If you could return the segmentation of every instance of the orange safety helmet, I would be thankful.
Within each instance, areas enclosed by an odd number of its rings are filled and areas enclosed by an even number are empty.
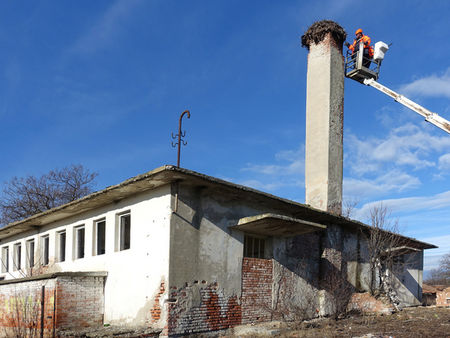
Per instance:
[[[359,33],[363,34],[361,33],[363,33],[362,28],[361,30],[360,28],[356,30],[355,35],[357,35]]]

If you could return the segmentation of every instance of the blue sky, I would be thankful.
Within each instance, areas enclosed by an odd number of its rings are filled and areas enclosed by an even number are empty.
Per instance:
[[[191,119],[183,121],[188,145],[182,151],[182,166],[197,171],[249,186],[304,203],[304,157],[307,49],[300,47],[300,37],[313,22],[324,19],[337,21],[348,33],[350,43],[357,28],[362,28],[375,42],[381,40],[392,44],[381,69],[380,82],[450,120],[450,31],[447,18],[450,13],[450,1],[379,1],[375,4],[361,1],[191,1],[151,0],[103,1],[79,1],[1,2],[0,7],[0,122],[1,160],[0,177],[4,182],[14,176],[39,175],[53,168],[78,162],[99,173],[97,189],[103,188],[165,164],[176,164],[176,150],[171,147],[171,132],[176,132],[179,114],[186,109],[191,110]],[[450,251],[450,135],[427,123],[420,116],[373,89],[347,79],[345,85],[344,127],[345,131],[344,197],[360,201],[354,217],[364,221],[371,204],[381,201],[392,209],[392,216],[399,219],[403,234],[441,246],[426,252],[426,270],[435,267],[440,255]]]

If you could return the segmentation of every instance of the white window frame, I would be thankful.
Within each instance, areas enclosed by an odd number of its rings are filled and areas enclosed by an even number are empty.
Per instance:
[[[73,240],[73,259],[75,260],[82,259],[86,257],[86,229],[84,224],[74,227]],[[80,242],[79,238],[82,232],[83,234],[83,240],[81,241]],[[82,248],[80,247],[80,243],[82,243]]]
[[[66,230],[56,231],[56,244],[55,253],[56,261],[60,263],[66,261],[67,257],[67,234]],[[64,241],[61,240],[64,235]]]
[[[122,212],[116,215],[115,247],[115,251],[123,251],[131,249],[131,214],[130,210]],[[129,217],[128,231],[126,233],[126,224],[123,224],[122,221],[125,217]]]
[[[33,268],[35,264],[35,240],[34,238],[26,241],[26,266],[29,268]],[[31,244],[33,244],[33,247],[31,251],[30,247],[31,249]]]
[[[13,269],[14,271],[18,271],[22,269],[23,258],[22,251],[22,243],[20,242],[13,244]]]
[[[104,218],[100,218],[102,219],[95,220],[93,224],[93,255],[97,256],[106,254],[106,219]],[[98,228],[100,223],[104,223],[103,238],[103,252],[99,252],[99,233]]]
[[[5,246],[1,248],[1,261],[2,259],[1,266],[1,272],[4,273],[5,273],[9,272],[9,246]]]
[[[47,235],[40,236],[41,256],[41,264],[42,266],[46,266],[49,265],[50,261],[50,237],[48,233]]]

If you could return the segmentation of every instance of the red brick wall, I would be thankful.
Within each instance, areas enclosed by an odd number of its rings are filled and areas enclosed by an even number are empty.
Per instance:
[[[169,304],[168,334],[180,334],[220,330],[235,326],[241,324],[241,308],[239,304],[237,296],[226,296],[217,283],[212,283],[208,284],[204,281],[200,282],[195,281],[194,283],[188,283],[182,288],[171,288],[170,293],[170,298],[177,301]]]
[[[272,298],[273,264],[272,260],[244,257],[242,265],[242,294],[241,298],[242,314],[242,323],[244,324],[248,323],[270,321],[271,319]]]
[[[54,300],[55,280],[38,281],[31,281],[24,283],[19,283],[0,285],[0,335],[7,334],[18,336],[24,336],[27,332],[33,334],[38,334],[41,329],[41,308],[42,286],[45,286],[44,297],[44,332],[52,332],[53,328],[54,306]]]
[[[60,274],[26,278],[14,282],[8,281],[0,283],[0,336],[6,328],[10,334],[19,333],[19,337],[23,335],[23,327],[39,333],[41,328],[41,304],[42,286],[44,286],[44,330],[46,334],[51,334],[59,329],[75,329],[83,327],[94,327],[103,325],[104,301],[103,297],[104,277],[84,276],[60,273]]]
[[[87,277],[57,277],[56,302],[56,328],[75,328],[98,327],[103,325],[104,305],[103,289],[104,281],[104,277]]]
[[[272,277],[273,267],[272,260],[249,258],[244,258],[242,264],[242,293],[240,298],[236,295],[227,296],[225,290],[216,283],[209,283],[205,281],[189,283],[180,288],[171,287],[169,297],[168,309],[169,313],[168,319],[167,334],[181,334],[221,330],[245,323],[260,322],[271,320],[272,286]]]

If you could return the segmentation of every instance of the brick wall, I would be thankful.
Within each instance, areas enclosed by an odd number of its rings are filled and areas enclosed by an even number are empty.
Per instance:
[[[55,279],[51,280],[42,280],[0,285],[0,336],[5,336],[10,335],[19,337],[27,335],[27,333],[31,336],[37,336],[40,331],[43,323],[44,332],[51,332],[53,329],[54,307],[54,301]],[[43,288],[44,286],[44,305],[41,304]],[[43,306],[44,312],[43,321],[42,323],[41,310]]]
[[[105,273],[57,273],[0,282],[0,336],[6,333],[24,337],[25,332],[39,333],[43,325],[45,335],[51,335],[61,329],[74,329],[84,327],[94,327],[103,325],[103,309],[104,305],[103,294]],[[41,299],[44,291],[44,304],[41,304]],[[44,312],[43,317],[41,311],[43,307]]]
[[[220,330],[235,326],[241,324],[241,308],[239,304],[237,296],[226,296],[223,289],[216,283],[207,284],[205,281],[199,282],[196,281],[192,283],[187,283],[184,287],[180,288],[172,287],[170,291],[170,297],[174,302],[169,304],[169,316],[167,329],[169,334],[180,334]]]
[[[75,328],[98,327],[103,325],[104,305],[103,288],[104,290],[104,277],[88,276],[62,276],[57,278],[56,283],[56,313],[55,324],[57,328]]]
[[[240,298],[236,295],[227,295],[225,290],[217,283],[208,283],[204,281],[194,281],[179,288],[175,287],[170,287],[168,309],[169,313],[166,333],[171,335],[220,330],[246,323],[271,321],[272,289],[272,275],[273,267],[272,260],[249,258],[244,258],[242,264],[242,293]]]
[[[241,298],[242,314],[242,324],[257,322],[271,321],[272,295],[273,269],[273,260],[244,257],[242,265],[242,294]]]

